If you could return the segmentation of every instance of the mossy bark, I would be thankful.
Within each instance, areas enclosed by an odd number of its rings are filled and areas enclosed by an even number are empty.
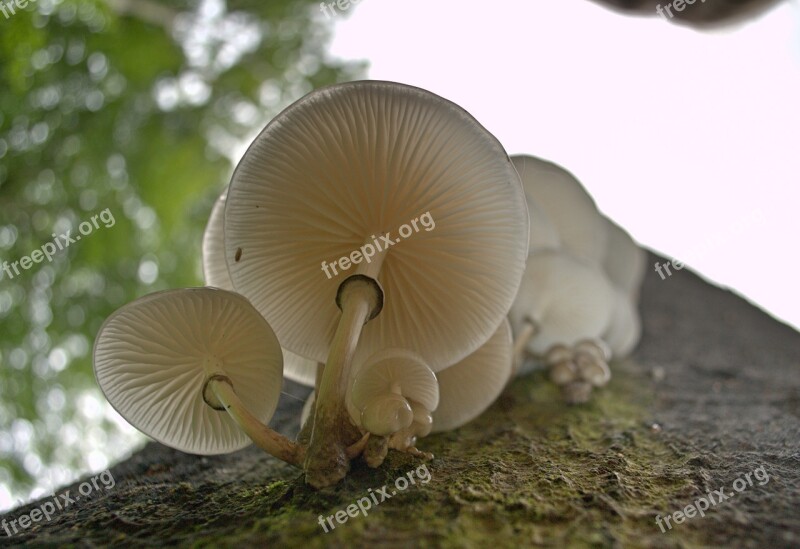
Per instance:
[[[800,334],[775,321],[735,295],[708,285],[685,269],[664,280],[649,272],[643,293],[644,338],[632,359],[612,365],[614,379],[585,406],[570,407],[562,404],[558,392],[540,372],[515,381],[489,411],[463,429],[423,439],[418,446],[437,457],[426,465],[431,480],[424,484],[417,473],[404,491],[394,481],[419,468],[422,461],[390,451],[386,464],[374,471],[357,461],[347,478],[334,488],[316,491],[303,484],[303,473],[252,448],[226,456],[194,457],[153,444],[111,470],[117,485],[107,491],[99,491],[3,542],[87,546],[172,544],[217,547],[526,547],[530,546],[625,547],[796,547],[800,542]],[[734,496],[662,533],[654,519],[674,513],[718,488]],[[386,484],[390,498],[339,525],[326,533],[318,521],[375,492]],[[303,402],[287,398],[273,424],[282,432],[293,435]],[[732,483],[761,467],[770,477],[764,484],[757,480],[737,494]],[[33,503],[2,517],[10,521],[36,507]]]

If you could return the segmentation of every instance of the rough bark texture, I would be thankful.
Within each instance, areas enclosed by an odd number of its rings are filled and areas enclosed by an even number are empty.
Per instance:
[[[731,293],[711,286],[685,269],[664,280],[649,271],[643,292],[644,337],[633,359],[612,365],[614,380],[587,405],[567,408],[540,372],[516,381],[487,413],[463,429],[422,440],[421,448],[436,453],[427,467],[432,479],[397,491],[393,481],[419,466],[420,461],[391,452],[387,464],[375,471],[357,463],[346,480],[334,488],[316,492],[303,484],[301,473],[252,448],[231,455],[207,458],[182,454],[154,443],[112,469],[116,487],[99,491],[3,542],[12,546],[33,543],[51,546],[178,545],[245,547],[523,547],[527,546],[796,547],[800,542],[800,335]],[[330,515],[385,485],[396,495],[325,534],[318,522],[319,515]],[[662,533],[655,521],[718,489],[734,496]],[[287,433],[295,432],[302,402],[286,399],[274,424]],[[762,466],[770,479],[735,493],[734,482]],[[36,507],[32,503],[1,518],[12,520]]]

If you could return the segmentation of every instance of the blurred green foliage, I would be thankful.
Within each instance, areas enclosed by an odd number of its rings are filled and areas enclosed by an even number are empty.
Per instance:
[[[164,288],[202,285],[199,241],[213,202],[230,177],[233,157],[242,152],[242,145],[278,111],[313,88],[358,77],[363,67],[329,60],[324,53],[329,30],[318,16],[317,2],[301,0],[206,0],[188,1],[122,0],[39,0],[8,18],[0,14],[0,261],[14,263],[70,229],[75,238],[80,224],[107,208],[115,221],[103,224],[62,251],[12,277],[0,271],[0,510],[39,487],[35,496],[90,469],[104,468],[137,439],[130,428],[114,419],[92,376],[91,349],[96,331],[109,313],[137,297]]]

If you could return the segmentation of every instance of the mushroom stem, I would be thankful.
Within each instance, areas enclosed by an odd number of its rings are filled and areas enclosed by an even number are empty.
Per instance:
[[[325,365],[322,363],[318,363],[316,372],[315,381],[314,392],[316,398],[319,394],[319,390]]]
[[[514,371],[518,371],[521,367],[524,360],[524,355],[528,342],[534,337],[538,331],[538,326],[530,319],[526,319],[520,332],[514,341],[513,352],[513,359]]]
[[[356,273],[344,281],[338,290],[337,301],[342,311],[322,375],[315,410],[314,425],[305,463],[306,481],[313,486],[320,488],[334,484],[346,475],[349,465],[346,448],[356,442],[356,438],[346,439],[360,434],[351,421],[344,402],[353,357],[364,324],[379,313],[383,303],[383,293],[376,279]]]
[[[258,446],[275,457],[292,465],[301,466],[304,456],[304,448],[266,426],[250,413],[234,391],[233,387],[227,382],[220,379],[211,379],[209,383],[211,390],[243,432]]]

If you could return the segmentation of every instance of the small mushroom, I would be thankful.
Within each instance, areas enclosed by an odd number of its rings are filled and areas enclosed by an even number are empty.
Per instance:
[[[507,384],[512,375],[512,333],[508,320],[504,319],[492,337],[475,352],[458,363],[437,373],[440,397],[438,406],[433,413],[432,432],[440,432],[455,429],[471,421],[481,414],[495,401]]]
[[[611,375],[607,362],[610,358],[610,351],[605,343],[600,340],[592,340],[588,339],[578,342],[572,349],[559,345],[552,348],[545,357],[545,362],[550,368],[550,377],[553,382],[560,387],[565,400],[568,404],[577,404],[587,402],[594,387],[603,387],[609,382]]]
[[[225,257],[223,221],[227,191],[227,187],[215,202],[203,236],[202,247],[202,263],[206,286],[235,291],[233,284],[230,277]],[[308,386],[314,386],[318,363],[312,360],[283,349],[284,367],[283,376],[295,382]]]
[[[349,462],[343,457],[353,435],[343,402],[356,345],[372,351],[390,346],[416,350],[435,371],[470,355],[490,337],[513,301],[521,279],[528,247],[529,221],[520,179],[500,143],[463,109],[425,90],[390,82],[363,81],[340,84],[314,91],[279,114],[256,138],[233,173],[224,218],[226,257],[238,248],[244,249],[240,262],[227,263],[233,283],[273,325],[283,346],[300,355],[325,363],[315,409],[315,423],[306,463],[306,481],[317,487],[333,484],[345,475]]]
[[[572,174],[553,163],[529,155],[516,155],[511,157],[522,181],[528,200],[535,203],[546,213],[556,229],[560,239],[561,247],[576,258],[592,264],[601,264],[606,251],[606,225],[596,206],[594,201],[581,184]]]
[[[353,420],[365,430],[377,436],[390,436],[415,424],[415,429],[430,431],[430,416],[439,403],[439,388],[436,376],[419,355],[409,350],[394,348],[388,348],[374,354],[358,367],[357,372],[353,379],[347,400],[348,410]]]
[[[112,406],[136,428],[160,442],[182,451],[205,455],[232,452],[246,446],[252,441],[276,457],[296,465],[302,461],[303,449],[266,426],[277,405],[281,388],[282,355],[277,339],[268,324],[246,299],[235,293],[213,288],[194,288],[158,292],[141,298],[117,310],[103,324],[96,339],[93,354],[94,371],[101,389]]]

